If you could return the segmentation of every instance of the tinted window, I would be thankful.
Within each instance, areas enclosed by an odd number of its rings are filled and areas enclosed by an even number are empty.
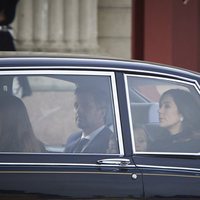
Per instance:
[[[127,76],[128,93],[129,101],[128,100],[130,115],[130,120],[133,138],[133,147],[135,152],[153,152],[158,153],[162,152],[175,153],[200,153],[200,126],[199,122],[200,116],[200,108],[199,93],[195,85],[184,82],[180,82],[167,79],[152,78],[148,77]],[[142,101],[138,101],[138,98],[135,99],[135,94],[141,96]]]
[[[0,120],[2,135],[0,149],[1,152],[23,152],[46,153],[81,153],[119,154],[119,148],[118,141],[120,140],[117,134],[119,129],[116,125],[116,98],[113,98],[113,90],[112,86],[113,76],[101,74],[89,75],[78,73],[68,75],[48,75],[6,76],[0,76],[2,87],[0,102]],[[81,139],[86,139],[87,141],[83,146]]]

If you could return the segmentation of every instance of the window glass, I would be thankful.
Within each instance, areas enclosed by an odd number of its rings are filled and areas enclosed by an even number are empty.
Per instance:
[[[0,80],[2,88],[0,100],[0,125],[1,137],[0,152],[22,152],[45,153],[84,153],[107,154],[118,154],[119,152],[117,131],[115,119],[114,99],[112,95],[111,80],[111,75],[74,75],[53,75],[1,76]]]
[[[200,153],[200,125],[199,121],[200,117],[200,108],[199,93],[194,84],[184,82],[180,82],[167,79],[162,79],[147,77],[131,76],[127,76],[129,110],[130,112],[130,121],[132,133],[133,146],[133,150],[138,153],[144,152],[149,153]]]

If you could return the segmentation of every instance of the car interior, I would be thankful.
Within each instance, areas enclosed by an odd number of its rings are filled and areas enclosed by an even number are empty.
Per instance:
[[[79,131],[75,123],[74,108],[74,91],[77,85],[86,85],[93,83],[93,85],[101,85],[102,88],[107,88],[106,92],[110,100],[112,99],[110,90],[108,86],[110,84],[108,79],[104,77],[88,76],[78,76],[70,75],[72,76],[58,75],[33,75],[29,76],[1,76],[0,81],[1,95],[8,96],[14,95],[23,101],[28,112],[33,129],[33,131],[39,141],[44,144],[47,153],[63,153],[66,143],[68,137],[71,133]],[[114,132],[116,132],[116,127],[114,117],[114,109],[111,102],[108,107],[107,114],[106,123],[109,128]]]

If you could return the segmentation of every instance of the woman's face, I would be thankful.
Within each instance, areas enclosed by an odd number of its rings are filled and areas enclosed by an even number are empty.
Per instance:
[[[159,114],[160,126],[168,129],[171,134],[176,134],[180,132],[181,132],[182,128],[182,124],[181,120],[182,116],[179,112],[177,107],[172,97],[168,95],[167,95],[165,96],[164,96],[160,103],[159,107]]]

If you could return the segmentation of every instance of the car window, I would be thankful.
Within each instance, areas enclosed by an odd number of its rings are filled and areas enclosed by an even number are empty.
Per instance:
[[[181,153],[200,153],[200,126],[199,122],[200,116],[200,109],[199,92],[195,84],[187,82],[161,78],[135,76],[127,75],[127,86],[128,102],[133,145],[133,151],[137,153],[169,153],[174,154]],[[142,99],[146,99],[146,101],[138,101],[138,98],[135,99],[133,93],[140,95]]]
[[[102,73],[92,75],[92,72],[82,73],[75,72],[64,75],[33,75],[1,76],[2,88],[0,102],[0,120],[2,135],[0,148],[0,152],[58,153],[75,153],[114,154],[118,154],[122,152],[121,141],[120,127],[116,120],[119,120],[119,115],[117,110],[117,98],[113,95],[114,81],[114,77],[112,73],[108,74]],[[9,84],[5,82],[2,80],[9,80]],[[83,144],[82,140],[88,140]]]

